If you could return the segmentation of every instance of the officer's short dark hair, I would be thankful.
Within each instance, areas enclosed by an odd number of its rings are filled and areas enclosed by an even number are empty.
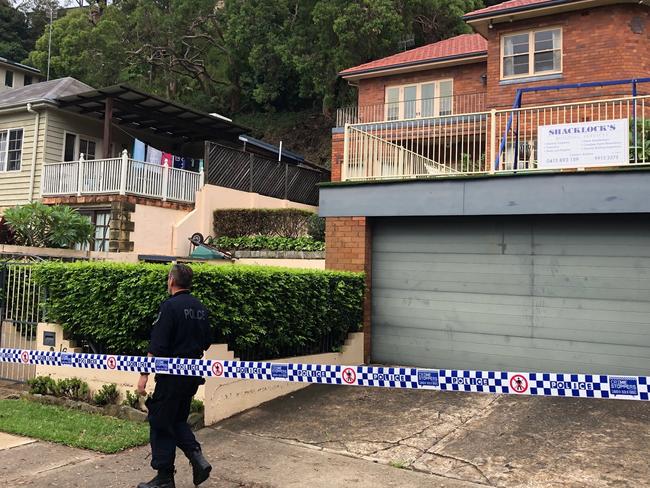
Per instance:
[[[173,280],[175,285],[180,288],[190,289],[192,285],[193,273],[192,269],[188,266],[184,264],[174,264],[171,269],[169,273]]]

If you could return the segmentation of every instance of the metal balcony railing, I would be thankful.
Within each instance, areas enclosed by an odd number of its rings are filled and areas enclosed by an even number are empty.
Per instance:
[[[411,100],[392,103],[383,103],[346,107],[337,109],[336,127],[343,127],[347,124],[367,123],[444,116],[456,114],[475,113],[485,111],[485,93],[472,93],[440,97]]]
[[[342,180],[397,179],[424,177],[451,177],[471,174],[549,170],[580,170],[590,167],[614,167],[650,165],[650,96],[638,96],[512,109],[381,122],[349,124],[345,126],[344,156],[342,170]],[[576,128],[566,130],[595,131],[617,124],[617,133],[628,140],[619,141],[618,154],[612,157],[611,142],[597,147],[591,160],[586,162],[572,159],[562,148],[545,146],[547,151],[555,150],[556,158],[545,157],[540,165],[540,129],[549,126],[555,130],[565,130],[562,124],[582,124]]]
[[[127,194],[143,196],[156,199],[194,203],[196,192],[204,185],[204,174],[202,170],[198,173],[140,161],[129,158],[125,150],[121,158],[85,160],[82,154],[78,161],[44,164],[41,180],[41,192],[43,196],[85,195],[92,194]]]

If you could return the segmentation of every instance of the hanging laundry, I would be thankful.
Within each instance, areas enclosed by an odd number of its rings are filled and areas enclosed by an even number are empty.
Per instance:
[[[133,153],[133,159],[139,161],[144,161],[145,159],[146,146],[143,141],[141,141],[135,138],[133,150],[132,155]]]
[[[179,169],[186,169],[186,158],[178,156],[174,156],[174,160],[173,167]]]
[[[161,159],[161,163],[163,166],[172,167],[173,163],[174,156],[170,153],[162,153]]]
[[[162,155],[162,151],[159,150],[150,146],[147,146],[147,153],[146,160],[148,163],[157,164],[161,164]]]

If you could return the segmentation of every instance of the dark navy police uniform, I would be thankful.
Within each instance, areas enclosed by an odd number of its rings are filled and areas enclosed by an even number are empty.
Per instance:
[[[201,448],[187,422],[192,398],[205,380],[200,377],[165,375],[155,375],[156,386],[153,395],[146,402],[149,413],[148,418],[150,425],[150,440],[152,451],[151,466],[157,470],[173,470],[177,446],[187,455]],[[148,352],[157,357],[200,359],[212,343],[212,338],[207,309],[188,290],[178,292],[162,303],[152,331],[150,344]]]

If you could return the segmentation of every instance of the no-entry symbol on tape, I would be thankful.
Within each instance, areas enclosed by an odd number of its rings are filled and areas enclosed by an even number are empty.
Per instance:
[[[526,392],[528,389],[528,381],[524,376],[520,374],[516,374],[511,377],[510,382],[510,386],[513,392],[521,394]]]
[[[213,376],[221,376],[223,373],[223,367],[222,363],[218,362],[213,362],[212,366],[212,370]]]
[[[116,369],[117,365],[117,361],[115,357],[111,356],[110,355],[107,359],[107,367],[112,370]]]
[[[342,372],[342,378],[344,382],[348,384],[352,384],[356,382],[356,373],[353,368],[345,368]]]

